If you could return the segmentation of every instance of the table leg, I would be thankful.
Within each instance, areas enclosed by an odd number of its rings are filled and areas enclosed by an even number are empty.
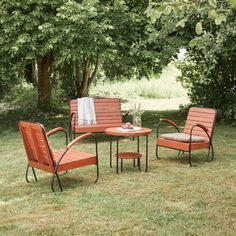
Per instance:
[[[148,170],[148,134],[146,137],[146,173]]]
[[[112,168],[112,136],[110,136],[110,168]]]
[[[121,172],[123,172],[123,159],[121,157]]]
[[[118,175],[119,171],[118,169],[119,167],[119,162],[118,161],[119,157],[118,159],[119,147],[119,137],[117,137],[117,144],[116,157],[117,158],[116,161],[116,170]]]
[[[137,136],[137,153],[141,152],[140,151],[140,146],[139,143],[140,145],[139,140],[139,136]],[[140,158],[138,158],[137,161],[138,167],[140,172],[141,169],[140,164]]]

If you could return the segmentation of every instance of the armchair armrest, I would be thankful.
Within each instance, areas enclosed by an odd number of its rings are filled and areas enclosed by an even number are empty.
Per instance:
[[[180,131],[176,123],[166,118],[162,117],[161,117],[157,127],[157,136],[158,138],[159,128],[161,123],[164,122],[171,124],[179,133]]]
[[[160,117],[160,121],[162,121],[166,122],[170,124],[176,128],[178,129],[177,124],[174,122],[166,118],[162,117],[161,119]]]
[[[201,124],[197,123],[196,126],[201,128],[206,132],[208,132],[209,131],[207,127]]]
[[[47,137],[48,137],[55,133],[59,131],[61,131],[65,133],[67,132],[61,127],[56,127],[58,128],[55,128],[46,133]]]
[[[68,143],[68,139],[66,131],[61,127],[56,127],[58,128],[55,128],[50,131],[46,133],[47,137],[48,137],[57,132],[61,131],[65,134],[66,138],[66,146]]]
[[[192,133],[194,129],[194,128],[199,127],[204,130],[204,131],[209,139],[209,140],[212,145],[212,139],[209,135],[208,132],[208,128],[205,126],[201,124],[195,124],[197,125],[193,125],[190,131],[190,145],[191,147],[192,139]]]
[[[76,138],[67,145],[66,148],[69,149],[76,143],[87,137],[92,136],[97,144],[97,141],[95,137],[92,133],[86,133]]]

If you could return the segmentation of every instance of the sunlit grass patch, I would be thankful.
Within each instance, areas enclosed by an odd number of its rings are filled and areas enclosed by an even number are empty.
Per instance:
[[[104,96],[116,96],[125,99],[150,98],[157,98],[159,99],[168,98],[187,97],[187,91],[182,87],[181,83],[176,81],[177,76],[179,76],[180,72],[173,64],[169,64],[163,71],[160,78],[156,78],[135,80],[136,79],[121,81],[108,81],[110,80],[99,81],[94,85],[92,87],[90,91],[91,96],[95,95]]]

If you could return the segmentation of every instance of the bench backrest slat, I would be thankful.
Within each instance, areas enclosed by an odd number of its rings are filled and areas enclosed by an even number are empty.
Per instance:
[[[79,126],[78,121],[78,103],[77,99],[71,100],[70,104],[71,112],[75,114],[71,121],[71,129],[74,129],[74,124],[75,126],[75,132],[85,132],[86,129],[87,131],[88,132],[104,132],[106,128],[110,127],[121,126],[122,124],[122,117],[120,100],[117,98],[94,98],[94,103],[96,118],[96,124],[92,125],[87,125],[86,124],[87,128],[84,126]]]

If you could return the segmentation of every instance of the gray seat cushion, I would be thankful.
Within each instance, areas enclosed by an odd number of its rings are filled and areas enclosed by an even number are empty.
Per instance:
[[[190,136],[189,134],[181,133],[166,133],[168,134],[163,134],[159,136],[162,138],[172,140],[183,142],[190,142]],[[201,142],[208,141],[208,139],[204,137],[193,135],[192,136],[192,142]]]

